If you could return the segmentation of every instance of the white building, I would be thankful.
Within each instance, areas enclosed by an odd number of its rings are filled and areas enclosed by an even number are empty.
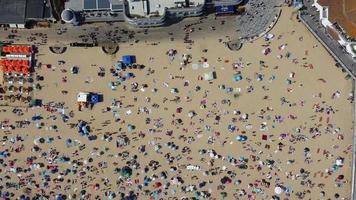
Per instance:
[[[339,42],[340,45],[344,46],[346,50],[352,57],[356,58],[356,42],[352,42],[346,39],[345,36],[336,29],[332,22],[329,21],[329,8],[330,7],[321,5],[318,0],[314,0],[314,4],[313,5],[319,12],[319,20],[320,18],[322,25],[328,30],[337,33],[337,37],[332,37],[335,39]]]

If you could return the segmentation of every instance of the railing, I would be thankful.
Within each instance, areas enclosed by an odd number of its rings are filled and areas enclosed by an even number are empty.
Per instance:
[[[174,8],[169,8],[168,11],[171,16],[175,16],[190,17],[198,16],[202,14],[203,14],[204,6],[204,4],[202,4],[194,7],[190,7]]]
[[[215,6],[219,6],[222,5],[220,6],[233,5],[237,5],[242,3],[244,1],[242,0],[215,0],[212,2]]]

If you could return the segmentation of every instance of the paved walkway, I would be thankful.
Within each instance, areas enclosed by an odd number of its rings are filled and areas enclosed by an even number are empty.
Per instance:
[[[279,6],[282,4],[280,0],[272,0],[268,1],[260,0],[256,0],[252,1],[248,1],[246,5],[246,12],[236,17],[236,23],[238,30],[239,37],[245,39],[259,36],[272,22],[279,11]]]

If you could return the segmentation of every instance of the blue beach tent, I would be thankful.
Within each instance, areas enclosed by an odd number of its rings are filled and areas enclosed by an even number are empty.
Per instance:
[[[132,55],[124,55],[122,58],[122,63],[127,66],[128,65],[132,64],[136,62],[136,57]]]

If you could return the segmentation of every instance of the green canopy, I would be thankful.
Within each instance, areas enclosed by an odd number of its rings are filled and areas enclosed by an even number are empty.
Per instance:
[[[132,169],[130,167],[127,166],[123,167],[120,171],[120,175],[124,177],[131,177],[132,173]]]

